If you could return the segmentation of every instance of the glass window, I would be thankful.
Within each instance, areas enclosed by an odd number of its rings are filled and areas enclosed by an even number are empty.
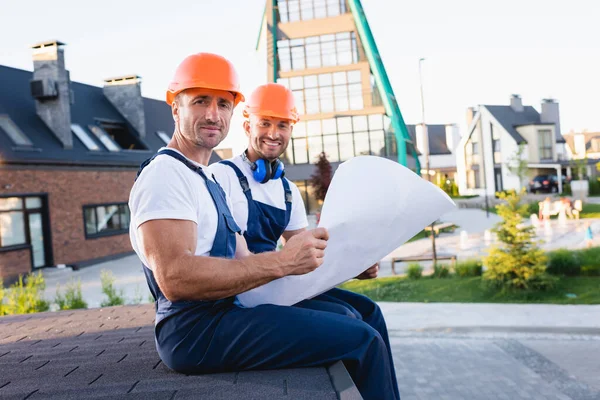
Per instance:
[[[0,198],[0,211],[17,210],[21,210],[23,207],[23,202],[22,198],[16,197],[11,197],[9,198]]]
[[[362,89],[360,84],[355,84],[348,85],[349,97],[349,105],[351,110],[360,110],[364,108],[363,102]]]
[[[23,244],[26,244],[24,215],[23,211],[12,211],[8,212],[4,212],[0,213],[0,241],[1,247],[5,247]]]
[[[327,17],[327,11],[325,3],[321,1],[317,0],[315,2],[314,15],[316,19],[318,19]]]
[[[85,226],[86,232],[88,235],[92,235],[97,233],[96,224],[97,226],[95,208],[85,208],[84,211]]]
[[[337,133],[336,120],[334,119],[326,119],[322,120],[322,128],[323,134],[332,134]]]
[[[324,152],[326,153],[327,157],[330,162],[335,162],[339,161],[337,135],[333,134],[334,135],[323,135],[323,142]]]
[[[332,86],[332,75],[329,73],[325,73],[327,74],[319,74],[318,77],[319,82],[319,86],[324,87],[328,86]]]
[[[289,88],[290,90],[294,90],[303,89],[303,78],[301,77],[293,77],[291,78],[290,79],[290,86]]]
[[[346,72],[336,72],[334,73],[333,74],[333,81],[334,85],[341,85],[346,84]]]
[[[305,89],[305,102],[306,100],[305,114],[314,114],[319,113],[319,100],[318,89],[314,88],[315,89]]]
[[[308,139],[309,163],[316,163],[321,152],[323,152],[322,141],[322,136],[317,136],[315,137],[309,137]]]
[[[306,136],[306,122],[301,121],[299,122],[293,126],[293,130],[292,135],[294,137],[302,137]]]
[[[304,88],[314,88],[318,87],[318,80],[317,75],[309,75],[304,77]]]
[[[326,113],[333,112],[334,110],[333,87],[320,87],[321,113]]]
[[[330,17],[339,15],[341,14],[340,7],[340,0],[328,0],[327,3],[328,16]]]
[[[385,142],[384,131],[380,130],[381,131],[373,131],[369,133],[370,139],[370,144],[371,154],[384,157],[386,156]]]
[[[307,149],[306,138],[296,139],[298,138],[292,138],[294,155],[294,162],[297,164],[304,164],[308,163]]]
[[[95,151],[99,151],[100,148],[80,125],[75,124],[71,124],[71,130],[86,147],[88,150]]]
[[[14,144],[21,146],[32,146],[32,143],[29,139],[18,127],[7,115],[0,115],[0,129],[4,131],[7,136],[12,140]]]
[[[317,68],[321,66],[321,55],[320,48],[319,44],[310,44],[306,46],[306,55],[307,59],[306,66],[308,68]]]
[[[120,222],[122,226],[127,226],[128,228],[130,221],[130,214],[129,210],[128,205],[123,204],[119,206],[119,212]]]
[[[115,234],[123,234],[128,230],[130,221],[130,212],[127,204],[111,204],[113,205],[90,206],[84,206],[84,224],[87,237],[94,237]]]
[[[170,142],[171,138],[169,135],[162,131],[157,131],[156,133],[161,139],[165,144],[168,144]]]
[[[538,130],[539,152],[539,156],[540,160],[547,160],[552,159],[552,148],[553,150],[552,141],[552,130]]]
[[[338,136],[339,144],[340,161],[346,161],[354,156],[353,134],[341,134]]]
[[[321,127],[321,121],[319,120],[312,120],[307,122],[307,130],[308,136],[319,136],[322,134]]]
[[[334,89],[335,103],[335,107],[336,111],[345,111],[349,110],[348,87],[346,86],[335,86]]]
[[[290,80],[287,78],[278,78],[276,82],[288,88],[290,88]]]
[[[288,22],[288,14],[287,3],[284,1],[277,1],[277,6],[279,10],[279,17],[280,21],[284,23]]]
[[[356,132],[368,131],[367,117],[363,115],[361,116],[354,116],[353,119],[353,131]]]
[[[339,133],[343,133],[352,132],[353,128],[352,127],[352,117],[341,117],[337,119],[338,125],[338,131]]]
[[[278,51],[279,64],[280,70],[284,72],[291,71],[292,69],[291,58],[291,54],[289,49],[287,48],[283,48]]]
[[[304,51],[304,47],[292,47],[291,49],[292,67],[294,70],[305,69],[306,67]]]
[[[312,0],[300,0],[300,5],[302,20],[309,20],[314,18],[314,10],[312,2]]]
[[[383,124],[382,115],[380,114],[372,114],[371,116],[370,114],[368,118],[369,122],[369,129],[372,130],[376,130],[383,129]]]
[[[27,209],[37,209],[42,207],[42,202],[40,197],[27,197],[25,200]]]
[[[288,6],[287,4],[288,12],[288,18],[289,22],[293,22],[301,20],[300,19],[300,10],[298,0],[287,0]]]
[[[347,75],[349,84],[350,83],[361,83],[361,72],[358,70],[354,70],[352,71],[348,71]]]
[[[293,94],[295,98],[295,101],[297,109],[299,114],[303,114],[305,113],[304,100],[304,92],[302,91],[294,91]]]
[[[121,150],[119,146],[107,135],[105,131],[98,126],[93,125],[89,125],[89,128],[103,144],[109,151],[113,151],[116,152]]]
[[[352,58],[353,60],[352,53],[351,42],[349,39],[345,40],[339,40],[337,43],[337,57],[338,65],[345,65],[352,64]]]
[[[355,155],[368,155],[370,154],[369,143],[369,136],[367,132],[363,132],[365,133],[355,133],[354,135]]]
[[[337,66],[337,60],[335,42],[331,41],[332,42],[325,42],[321,44],[321,53],[323,62],[323,66]]]

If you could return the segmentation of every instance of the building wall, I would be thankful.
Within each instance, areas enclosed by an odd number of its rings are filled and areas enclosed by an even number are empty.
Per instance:
[[[135,170],[112,169],[96,170],[75,168],[36,169],[25,167],[19,169],[0,169],[0,180],[3,184],[0,188],[0,195],[15,195],[37,193],[47,193],[54,264],[75,264],[85,261],[132,251],[128,235],[124,234],[86,239],[83,215],[83,205],[128,202],[129,193],[136,174]],[[6,190],[5,185],[11,185]],[[26,265],[30,265],[29,258]]]
[[[30,271],[31,261],[31,251],[28,246],[19,250],[5,251],[0,252],[0,277],[3,281],[4,284],[8,284],[15,280],[20,275],[26,274]]]
[[[521,186],[526,184],[526,182],[520,183],[517,175],[512,174],[508,166],[509,161],[513,155],[514,155],[518,152],[519,146],[511,135],[503,129],[501,131],[501,148],[503,189],[506,190],[513,189],[518,190]],[[527,144],[523,152],[523,158],[527,160]]]
[[[557,154],[554,127],[550,125],[539,126],[531,125],[526,126],[517,127],[517,132],[522,135],[528,144],[528,160],[533,163],[540,162],[539,143],[539,137],[538,132],[541,130],[551,130],[552,140],[552,160],[557,160]]]

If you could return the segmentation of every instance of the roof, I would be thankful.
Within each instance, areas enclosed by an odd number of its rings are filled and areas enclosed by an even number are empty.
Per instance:
[[[329,368],[320,367],[314,368],[215,374],[190,376],[176,373],[170,370],[159,360],[154,341],[154,313],[153,305],[129,306],[0,317],[0,399],[99,399],[272,399],[337,399],[342,391],[350,399],[361,399],[356,388],[348,385],[349,376],[340,362]]]
[[[429,143],[430,155],[439,155],[452,154],[451,150],[447,147],[446,136],[446,125],[441,125],[437,124],[435,125],[427,125],[427,130],[429,139]],[[412,141],[416,144],[416,125],[407,125],[407,128]]]
[[[30,82],[33,72],[0,65],[0,114],[6,114],[30,140],[33,144],[32,149],[19,148],[0,129],[0,157],[4,163],[14,163],[72,165],[90,165],[136,167],[166,143],[155,133],[161,131],[171,135],[174,129],[170,107],[163,101],[143,97],[146,131],[145,138],[139,138],[136,131],[104,95],[103,88],[71,81],[71,87],[74,97],[74,102],[71,106],[71,122],[84,127],[93,141],[100,147],[100,151],[89,151],[75,134],[73,137],[73,149],[65,149],[57,138],[36,113],[35,102],[30,93]],[[95,124],[96,119],[109,120],[125,124],[149,150],[122,150],[118,152],[108,151],[86,127]],[[213,152],[211,163],[221,159]]]
[[[516,127],[526,125],[549,125],[546,123],[542,123],[539,112],[532,106],[524,106],[522,112],[515,111],[511,106],[501,105],[484,105],[484,106],[513,138],[518,144],[527,143],[527,141],[517,132]],[[556,129],[556,141],[560,143],[564,143],[564,138],[560,134],[558,129]]]

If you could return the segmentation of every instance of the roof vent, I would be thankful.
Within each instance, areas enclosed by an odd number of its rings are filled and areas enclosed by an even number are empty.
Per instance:
[[[39,100],[52,99],[58,97],[58,92],[56,83],[53,79],[47,78],[40,79],[35,79],[30,81],[30,88],[32,97]]]

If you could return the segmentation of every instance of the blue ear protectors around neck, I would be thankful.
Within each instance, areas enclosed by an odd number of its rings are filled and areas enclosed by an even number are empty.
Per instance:
[[[284,168],[284,164],[278,159],[273,161],[269,161],[265,159],[259,159],[255,162],[250,161],[247,157],[245,151],[242,155],[243,160],[250,166],[253,173],[253,178],[258,182],[264,184],[270,180],[282,178],[285,174]]]

